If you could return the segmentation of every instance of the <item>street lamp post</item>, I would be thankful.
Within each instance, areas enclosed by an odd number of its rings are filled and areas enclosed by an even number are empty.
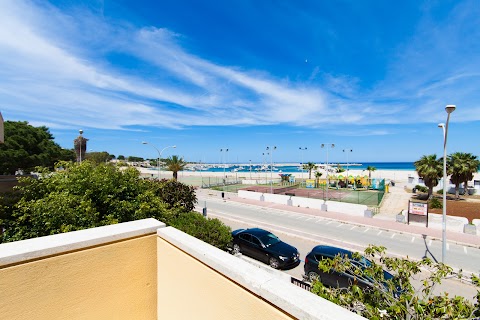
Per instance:
[[[271,172],[270,179],[271,177],[270,182],[271,187],[270,190],[272,195],[273,193],[273,151],[276,150],[276,146],[272,146],[272,147],[267,146],[266,149],[267,151],[270,150],[270,156],[271,160],[270,169],[270,174]]]
[[[83,162],[82,161],[82,140],[83,140],[82,138],[83,130],[80,129],[79,132],[80,136],[79,143],[79,163]]]
[[[349,171],[349,153],[353,152],[353,150],[351,149],[344,149],[343,152],[346,152],[347,158],[347,187],[348,189],[348,185]],[[354,182],[354,186],[355,188],[355,184]]]
[[[252,160],[249,160],[250,166],[250,180],[252,180]]]
[[[445,263],[446,251],[446,211],[447,207],[446,200],[446,192],[447,192],[446,188],[447,174],[446,167],[447,151],[446,151],[448,132],[448,127],[450,115],[457,107],[454,105],[448,105],[444,108],[447,113],[447,119],[445,124],[442,123],[437,125],[443,129],[444,144],[443,167],[443,211],[442,218],[443,216],[442,223],[442,263]]]
[[[305,150],[307,150],[307,147],[301,148],[303,147],[299,147],[300,152],[301,150],[302,158],[301,168],[302,172],[301,170],[302,174],[301,172],[302,183],[303,181],[303,175],[304,169],[303,167],[304,163],[304,159],[303,155]]]
[[[223,176],[224,186],[226,182],[225,178],[226,179],[225,169],[226,167],[226,163],[225,161],[226,155],[229,149],[227,148],[222,148],[221,147],[220,152],[224,152],[222,153],[223,157]]]
[[[328,149],[329,147],[334,148],[335,145],[333,143],[331,143],[326,144],[321,144],[321,148],[326,148],[326,178],[327,182],[326,189],[326,200],[324,201],[328,201],[328,190],[329,186],[328,163]]]
[[[150,145],[157,151],[158,155],[157,163],[158,171],[158,180],[160,180],[160,161],[163,151],[168,148],[176,148],[176,146],[175,145],[171,146],[168,146],[164,148],[160,151],[157,147],[152,144],[145,141],[143,141],[142,144],[148,144]]]

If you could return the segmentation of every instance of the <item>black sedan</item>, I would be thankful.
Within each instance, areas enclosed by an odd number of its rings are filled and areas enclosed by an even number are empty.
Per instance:
[[[300,262],[298,250],[294,247],[280,240],[280,239],[270,232],[259,228],[252,228],[250,229],[239,229],[232,232],[233,239],[232,246],[232,253],[235,254],[241,253],[268,264],[273,268],[278,269],[283,269],[291,267],[296,267]]]
[[[348,257],[352,263],[362,269],[366,268],[370,265],[370,261],[363,257],[359,260],[352,257],[352,252],[341,248],[323,245],[320,245],[313,248],[311,252],[307,254],[305,260],[304,271],[308,280],[312,281],[317,279],[327,286],[338,288],[346,288],[354,284],[355,284],[364,289],[369,289],[373,287],[372,280],[366,277],[355,275],[349,271],[343,272],[338,272],[333,269],[328,272],[324,272],[318,268],[319,262],[323,259],[332,259],[338,254]],[[384,279],[388,280],[393,278],[393,275],[384,270]]]

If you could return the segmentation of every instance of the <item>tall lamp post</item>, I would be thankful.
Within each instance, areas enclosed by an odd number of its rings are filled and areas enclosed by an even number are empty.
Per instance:
[[[307,147],[301,148],[303,147],[299,147],[300,152],[301,151],[302,157],[301,170],[302,170],[301,177],[303,182],[303,174],[304,170],[303,167],[304,163],[304,159],[303,155],[305,150],[307,150]]]
[[[437,125],[443,129],[444,144],[443,167],[443,211],[442,218],[443,216],[442,223],[442,263],[445,263],[446,251],[446,206],[447,208],[446,199],[446,192],[447,192],[446,188],[447,174],[446,167],[447,151],[446,151],[448,132],[448,127],[450,115],[457,107],[454,105],[446,105],[445,109],[447,113],[447,119],[445,124],[443,123]]]
[[[157,163],[158,171],[158,180],[160,180],[160,160],[162,156],[163,151],[168,148],[176,148],[176,146],[175,145],[171,146],[168,146],[164,148],[160,151],[157,147],[152,144],[145,141],[143,141],[142,144],[148,144],[150,145],[157,151],[158,155]]]
[[[325,144],[321,144],[321,148],[326,148],[326,178],[327,182],[326,191],[326,201],[328,201],[328,195],[329,181],[329,177],[328,172],[329,174],[328,165],[328,151],[329,147],[334,148],[335,145],[332,143],[329,143]]]
[[[225,177],[226,179],[225,171],[226,163],[225,161],[226,157],[226,153],[230,150],[227,148],[222,148],[221,147],[220,152],[224,152],[222,153],[223,157],[223,176],[224,186],[225,184]]]
[[[344,149],[343,152],[346,152],[347,158],[347,187],[348,189],[348,185],[349,171],[349,153],[353,152],[353,150],[351,149]],[[355,183],[354,186],[355,188]]]
[[[252,180],[252,160],[249,160],[250,166],[250,180]]]
[[[266,149],[268,152],[270,149],[270,156],[271,160],[270,169],[271,177],[270,183],[271,187],[270,190],[273,195],[273,151],[276,150],[276,146],[267,146]]]

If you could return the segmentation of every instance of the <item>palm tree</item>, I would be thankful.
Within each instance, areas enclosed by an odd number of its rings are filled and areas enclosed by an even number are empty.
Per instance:
[[[319,180],[322,175],[322,173],[318,171],[314,173],[316,174],[315,175],[317,187],[319,186]]]
[[[448,174],[451,175],[450,181],[455,185],[455,199],[458,200],[459,198],[459,190],[460,184],[464,184],[465,195],[469,194],[468,193],[468,182],[473,178],[473,174],[477,172],[480,162],[477,157],[469,153],[457,152],[452,154],[447,157],[447,166]]]
[[[414,163],[417,173],[423,180],[425,184],[428,188],[428,198],[431,199],[433,192],[433,187],[437,186],[439,180],[443,174],[443,161],[441,158],[437,159],[436,154],[431,155],[423,156],[418,160]]]
[[[173,172],[173,177],[176,181],[178,176],[178,171],[182,171],[186,165],[186,163],[183,159],[176,155],[173,155],[169,158],[165,159],[166,167],[167,165],[168,170]]]
[[[372,166],[367,166],[366,170],[369,172],[369,180],[371,184],[371,173],[374,171],[376,171],[376,167]]]
[[[305,164],[304,163],[303,168],[304,170],[308,170],[309,174],[309,179],[311,179],[311,175],[312,171],[317,169],[318,167],[314,164],[316,163],[310,162],[309,162]]]

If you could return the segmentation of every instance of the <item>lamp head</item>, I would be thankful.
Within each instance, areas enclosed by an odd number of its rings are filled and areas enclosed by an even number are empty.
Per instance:
[[[456,106],[454,105],[447,105],[445,108],[446,112],[449,114],[453,112],[454,110],[455,112]]]
[[[80,135],[83,134],[83,130],[80,129],[79,131]]]
[[[148,142],[144,141],[142,141],[142,144],[148,144]]]
[[[172,148],[176,148],[176,145],[175,145],[173,146],[172,147]]]
[[[445,124],[443,123],[439,123],[438,126],[440,128],[444,128],[445,126]]]

